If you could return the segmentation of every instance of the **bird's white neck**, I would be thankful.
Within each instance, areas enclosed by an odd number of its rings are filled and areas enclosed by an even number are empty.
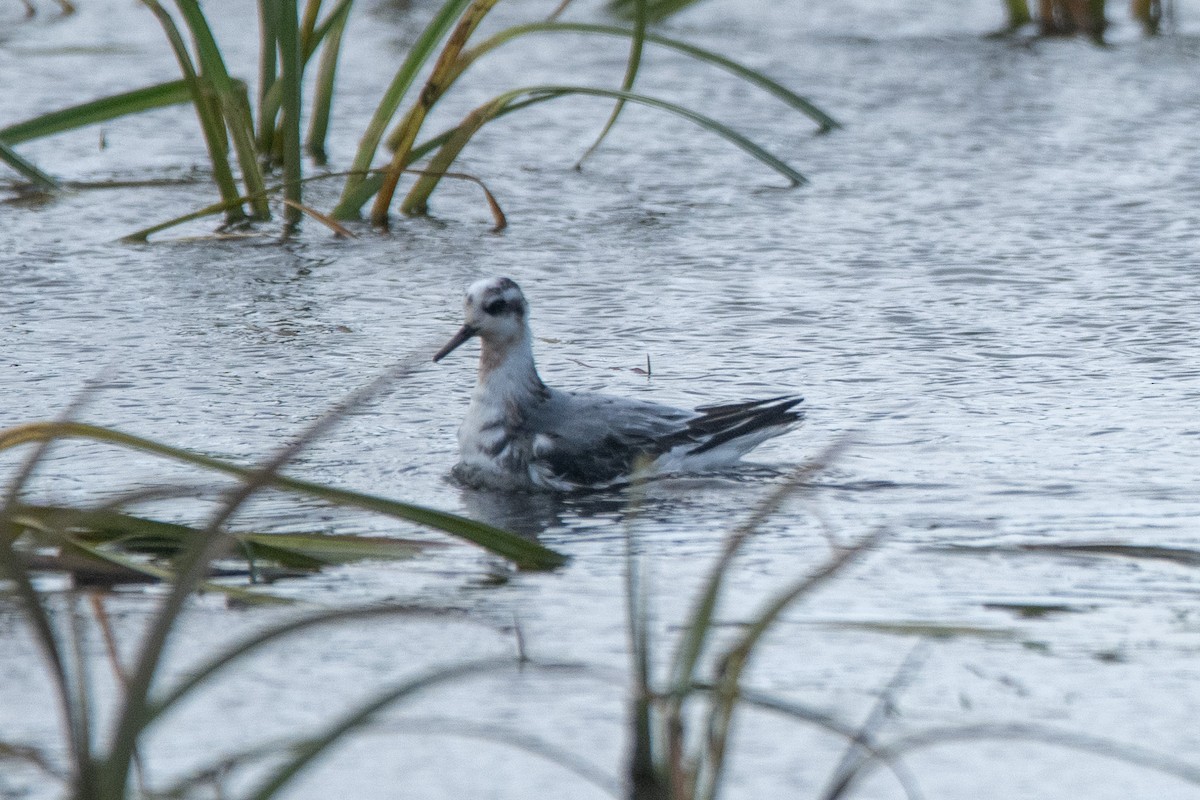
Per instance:
[[[532,351],[532,337],[527,326],[515,339],[498,341],[482,338],[478,377],[475,393],[475,400],[487,398],[489,402],[507,404],[515,402],[526,405],[533,396],[545,395],[546,389],[537,372]]]

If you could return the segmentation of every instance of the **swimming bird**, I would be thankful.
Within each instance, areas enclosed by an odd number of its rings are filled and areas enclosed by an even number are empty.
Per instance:
[[[435,363],[475,336],[482,340],[477,383],[458,433],[460,460],[452,472],[461,482],[476,487],[520,491],[542,490],[563,491],[610,486],[624,482],[636,471],[655,473],[703,472],[729,465],[763,441],[792,429],[803,419],[802,398],[791,395],[731,404],[702,406],[692,410],[599,394],[566,392],[550,388],[539,378],[533,355],[528,304],[519,286],[509,278],[498,277],[477,281],[468,288],[464,301],[465,325],[432,357]]]

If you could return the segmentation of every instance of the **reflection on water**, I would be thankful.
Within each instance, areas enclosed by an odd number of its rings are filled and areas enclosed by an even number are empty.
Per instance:
[[[787,472],[768,465],[741,463],[719,473],[660,476],[637,485],[565,494],[545,492],[502,492],[460,487],[459,498],[468,516],[536,539],[545,532],[569,529],[576,532],[599,531],[608,536],[628,526],[636,525],[676,506],[680,497],[707,492],[737,493],[739,487],[749,486],[758,490],[787,477]],[[860,491],[891,486],[886,482],[861,482],[853,486],[844,484],[826,487]]]
[[[547,493],[513,493],[464,488],[460,492],[460,500],[468,515],[475,519],[486,521],[490,524],[516,532],[535,540],[548,529],[562,527],[562,516],[567,504],[566,499],[559,495]],[[622,502],[609,500],[609,513],[621,510]]]

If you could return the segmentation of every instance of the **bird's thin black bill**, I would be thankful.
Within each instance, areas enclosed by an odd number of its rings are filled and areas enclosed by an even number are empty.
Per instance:
[[[464,325],[433,357],[433,362],[437,362],[474,336],[478,333],[478,329],[470,325]]]

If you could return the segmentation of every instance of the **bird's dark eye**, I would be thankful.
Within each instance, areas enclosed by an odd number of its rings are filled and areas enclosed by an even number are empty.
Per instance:
[[[484,312],[490,315],[498,315],[504,313],[508,308],[507,302],[503,299],[497,299],[486,303],[483,307]]]

